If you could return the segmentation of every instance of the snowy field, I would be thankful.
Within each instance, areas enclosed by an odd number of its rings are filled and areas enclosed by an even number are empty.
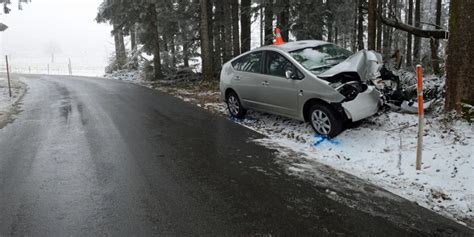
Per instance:
[[[249,111],[245,119],[240,120],[228,117],[232,121],[269,137],[264,139],[254,140],[258,143],[279,150],[282,157],[287,157],[288,150],[298,155],[298,159],[291,158],[291,162],[283,162],[287,167],[287,171],[296,176],[315,181],[318,171],[316,161],[334,168],[357,176],[427,208],[470,226],[474,226],[474,128],[470,124],[451,118],[447,115],[437,112],[428,113],[425,120],[423,162],[421,171],[415,170],[418,116],[388,111],[361,122],[349,128],[336,138],[331,140],[316,135],[309,124],[279,116],[253,111]],[[120,79],[127,80],[169,93],[185,101],[223,116],[229,117],[225,104],[219,100],[219,92],[199,89],[179,89],[163,86],[163,82],[151,84],[133,80],[137,75],[127,75]]]

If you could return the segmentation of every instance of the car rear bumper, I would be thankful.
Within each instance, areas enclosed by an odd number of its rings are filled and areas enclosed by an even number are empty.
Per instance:
[[[367,90],[357,95],[355,99],[351,101],[342,103],[342,107],[344,108],[345,112],[349,119],[353,121],[358,121],[365,118],[369,117],[375,114],[379,110],[380,104],[380,99],[381,95],[379,91],[374,88],[373,86],[369,86]]]

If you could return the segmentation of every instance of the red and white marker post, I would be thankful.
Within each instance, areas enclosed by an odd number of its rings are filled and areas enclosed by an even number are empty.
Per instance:
[[[418,113],[419,117],[418,136],[417,146],[416,163],[416,170],[421,170],[422,160],[423,141],[424,131],[424,108],[423,87],[423,69],[421,65],[417,65],[416,67],[418,86],[417,85],[418,99]]]

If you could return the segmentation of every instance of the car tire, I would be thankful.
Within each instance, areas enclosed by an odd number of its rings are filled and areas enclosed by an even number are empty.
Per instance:
[[[341,133],[343,129],[343,122],[341,116],[334,111],[329,105],[319,104],[314,104],[310,109],[308,115],[309,121],[312,127],[317,134],[331,138],[335,137]]]
[[[239,118],[243,118],[245,115],[247,111],[247,110],[243,108],[239,98],[235,92],[232,91],[228,93],[226,97],[226,102],[228,109],[229,112],[232,117]]]

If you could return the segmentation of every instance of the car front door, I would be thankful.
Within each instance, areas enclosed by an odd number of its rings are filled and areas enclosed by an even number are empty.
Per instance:
[[[301,82],[300,77],[301,73],[299,73],[294,65],[280,53],[273,51],[266,51],[265,54],[264,69],[265,79],[263,83],[264,91],[263,95],[266,108],[267,111],[287,116],[294,117],[298,117],[298,84]],[[285,74],[288,69],[293,70],[298,76],[298,78],[292,79],[287,79]]]

